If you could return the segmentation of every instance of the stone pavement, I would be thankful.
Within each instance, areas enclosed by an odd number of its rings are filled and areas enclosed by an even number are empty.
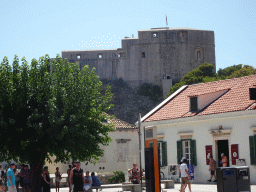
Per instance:
[[[215,184],[208,184],[210,185],[204,184],[192,184],[191,186],[192,192],[217,192],[217,185]],[[179,192],[180,186],[180,184],[175,184],[175,185],[174,189],[165,189],[162,191],[167,192]],[[106,192],[121,192],[122,190],[121,186],[120,188],[104,189],[101,191]],[[256,192],[256,185],[251,185],[251,192]],[[60,192],[67,192],[70,190],[67,188],[62,188],[61,187]],[[56,191],[53,187],[51,190],[51,192],[55,192]],[[188,188],[186,188],[186,192],[189,192]],[[96,192],[96,190],[93,190],[93,192]],[[120,186],[122,185],[118,184],[116,185],[120,185]],[[145,190],[142,191],[145,192]]]

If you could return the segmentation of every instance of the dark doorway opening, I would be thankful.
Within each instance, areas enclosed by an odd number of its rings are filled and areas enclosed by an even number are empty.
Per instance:
[[[222,167],[222,164],[220,164],[221,160],[221,155],[223,152],[226,157],[227,155],[228,160],[228,165],[227,165],[229,168],[229,149],[228,140],[219,140],[217,141],[218,149],[218,159],[217,166]]]

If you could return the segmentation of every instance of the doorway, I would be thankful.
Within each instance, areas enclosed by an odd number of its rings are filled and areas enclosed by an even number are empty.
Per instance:
[[[223,152],[225,156],[226,155],[228,159],[228,165],[227,165],[229,168],[229,147],[228,140],[217,140],[217,144],[218,148],[217,146],[218,152],[218,159],[217,166],[220,167],[223,165],[219,163],[221,162],[221,155]]]

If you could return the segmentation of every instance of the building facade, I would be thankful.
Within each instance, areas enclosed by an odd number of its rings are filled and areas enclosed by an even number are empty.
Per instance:
[[[149,30],[138,30],[138,38],[127,38],[122,39],[122,47],[118,49],[102,50],[80,50],[62,51],[62,59],[66,58],[73,63],[78,62],[81,69],[85,65],[96,68],[98,76],[102,79],[114,79],[121,78],[134,88],[144,83],[150,83],[160,86],[163,90],[164,96],[169,92],[169,88],[172,87],[172,82],[177,82],[187,73],[205,62],[207,62],[215,65],[215,48],[214,31],[193,29],[191,28],[152,28]]]
[[[144,128],[153,126],[157,127],[157,133],[160,150],[160,162],[162,162],[161,170],[167,177],[171,178],[172,176],[169,169],[170,165],[180,164],[181,158],[186,157],[189,163],[194,165],[194,183],[207,183],[210,177],[209,166],[209,157],[211,154],[216,161],[219,168],[221,165],[221,153],[224,153],[228,159],[228,166],[233,167],[237,166],[241,162],[250,168],[251,184],[256,184],[256,107],[255,100],[250,100],[249,88],[256,88],[256,75],[244,77],[191,85],[182,87],[142,118],[142,125]],[[146,161],[143,158],[142,162]]]
[[[139,166],[139,143],[138,130],[136,126],[123,121],[117,118],[114,118],[107,121],[114,124],[115,131],[109,133],[109,137],[113,140],[111,141],[108,146],[100,146],[104,151],[104,156],[94,164],[92,163],[85,164],[88,162],[81,162],[81,168],[85,171],[101,173],[104,172],[110,172],[118,170],[122,170],[127,174],[127,170],[133,166],[133,163],[137,163]],[[65,164],[61,163],[56,163],[51,164],[47,162],[45,165],[48,166],[50,173],[55,173],[57,167],[59,167],[61,173],[66,173],[67,169],[69,164],[70,166],[73,160],[71,160]],[[52,157],[53,161],[55,157]]]

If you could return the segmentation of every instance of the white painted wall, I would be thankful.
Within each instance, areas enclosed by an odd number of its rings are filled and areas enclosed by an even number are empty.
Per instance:
[[[183,119],[143,123],[142,126],[157,126],[157,132],[165,133],[164,139],[162,140],[167,141],[167,152],[168,164],[177,164],[177,140],[180,140],[179,132],[193,132],[192,139],[196,140],[197,164],[195,168],[195,181],[192,183],[206,183],[210,176],[210,172],[208,170],[209,166],[206,163],[205,145],[213,145],[213,156],[216,161],[217,153],[214,146],[214,138],[209,132],[209,130],[214,129],[218,129],[219,126],[222,125],[223,129],[232,129],[232,134],[228,137],[224,136],[216,138],[217,140],[229,138],[229,145],[234,144],[238,144],[239,150],[239,159],[246,159],[246,165],[250,167],[251,184],[256,184],[256,166],[250,164],[249,136],[254,134],[250,127],[256,127],[256,115],[255,111],[245,111],[243,112],[236,112],[221,114],[189,118],[183,118]],[[230,166],[233,166],[231,160],[231,150],[229,147],[229,153]],[[167,167],[160,169],[168,176]],[[144,158],[143,161],[144,164]]]
[[[122,131],[117,131],[109,133],[109,135],[113,141],[107,146],[104,147],[104,157],[106,161],[104,162],[99,161],[99,162],[94,165],[95,164],[90,163],[86,166],[85,163],[81,163],[81,167],[84,171],[88,171],[92,172],[92,171],[100,173],[101,172],[109,172],[117,170],[127,171],[128,168],[131,168],[133,163],[137,163],[139,166],[139,146],[138,131],[135,129],[128,129],[130,130]],[[116,139],[131,139],[131,141],[128,141],[128,158],[123,162],[117,162],[117,144]],[[56,169],[56,167],[59,167],[61,173],[66,173],[69,164],[63,164],[59,163],[55,164],[51,164],[47,163],[46,166],[50,167],[49,168],[50,173],[55,173]],[[106,169],[99,169],[99,167],[103,167]]]

